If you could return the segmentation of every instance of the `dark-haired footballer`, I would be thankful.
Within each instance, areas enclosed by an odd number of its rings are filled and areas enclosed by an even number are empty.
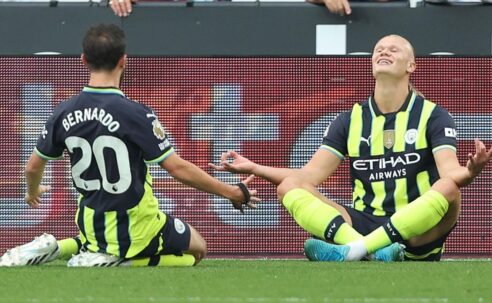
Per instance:
[[[152,179],[147,165],[154,163],[158,164],[177,180],[194,188],[229,199],[234,208],[242,210],[244,205],[254,208],[258,199],[256,191],[246,188],[253,176],[236,185],[226,184],[212,177],[196,166],[177,155],[154,111],[147,106],[129,99],[119,88],[121,79],[126,63],[124,32],[115,25],[98,25],[89,29],[83,40],[82,61],[90,70],[90,81],[81,93],[59,104],[49,118],[26,167],[27,193],[24,200],[32,207],[38,207],[43,193],[49,190],[48,186],[40,185],[47,161],[61,158],[65,149],[69,153],[73,183],[79,194],[76,222],[80,237],[58,241],[51,235],[45,234],[26,244],[7,251],[0,259],[0,265],[7,266],[31,265],[44,263],[57,258],[71,257],[68,266],[114,266],[122,264],[138,266],[153,265],[173,265],[190,266],[196,264],[205,257],[207,250],[205,240],[192,226],[159,210],[157,200],[152,191]]]

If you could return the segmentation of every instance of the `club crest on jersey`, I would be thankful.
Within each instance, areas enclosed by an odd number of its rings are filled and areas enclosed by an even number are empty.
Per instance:
[[[152,121],[153,131],[154,135],[160,140],[164,140],[166,138],[166,134],[164,129],[158,119],[156,119]]]
[[[182,234],[186,231],[186,228],[183,222],[180,220],[176,218],[174,222],[175,229],[177,233]]]
[[[395,140],[395,131],[393,130],[384,130],[383,133],[383,138],[384,146],[388,149],[392,148],[394,144]]]
[[[413,144],[415,143],[417,139],[418,131],[415,129],[410,129],[406,131],[404,138],[406,143],[409,144]]]

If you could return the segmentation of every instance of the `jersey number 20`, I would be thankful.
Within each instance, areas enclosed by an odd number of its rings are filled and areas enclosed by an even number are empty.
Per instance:
[[[130,187],[132,179],[131,175],[128,151],[126,146],[122,140],[116,137],[103,135],[96,138],[93,143],[92,147],[86,139],[76,136],[66,137],[65,144],[71,154],[75,148],[79,148],[82,152],[82,156],[80,160],[72,166],[72,176],[76,186],[86,191],[100,190],[102,182],[103,189],[108,192],[114,194],[119,194],[124,192]],[[104,148],[113,149],[120,178],[117,182],[112,183],[108,181],[106,169],[106,161],[104,157]],[[97,179],[89,180],[82,179],[81,175],[90,167],[92,159],[92,154],[94,155],[102,180]]]

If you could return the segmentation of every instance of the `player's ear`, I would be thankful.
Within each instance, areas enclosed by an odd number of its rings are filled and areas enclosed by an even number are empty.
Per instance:
[[[415,61],[411,60],[413,61],[410,61],[407,67],[407,73],[412,74],[416,69],[416,65]]]
[[[85,67],[86,65],[87,67],[87,60],[84,53],[82,53],[81,56],[81,60]]]
[[[125,54],[119,59],[118,63],[118,67],[119,66],[124,68],[126,66],[127,60],[127,55]]]

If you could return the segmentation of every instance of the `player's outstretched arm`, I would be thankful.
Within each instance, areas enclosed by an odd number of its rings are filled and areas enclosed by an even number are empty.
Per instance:
[[[475,153],[468,153],[468,160],[466,166],[461,166],[459,163],[455,153],[448,150],[439,151],[435,156],[436,161],[440,176],[443,177],[449,177],[460,187],[466,186],[473,182],[474,178],[478,176],[485,167],[490,161],[492,157],[492,147],[488,150],[483,142],[477,139],[475,141]]]
[[[219,165],[216,165],[212,163],[209,163],[209,166],[216,170],[221,171],[226,171],[237,174],[252,174],[260,177],[276,185],[280,184],[285,178],[292,175],[296,173],[295,169],[284,168],[280,168],[265,166],[260,165],[256,163],[241,155],[235,151],[226,151],[228,152],[222,153]]]
[[[332,153],[323,149],[319,149],[305,166],[299,169],[281,168],[272,167],[260,165],[242,156],[233,150],[222,154],[219,165],[209,163],[209,166],[220,171],[228,171],[234,173],[253,174],[266,180],[275,185],[279,185],[285,178],[292,176],[298,177],[315,186],[319,185],[329,177],[338,167],[342,161]]]
[[[183,159],[175,153],[170,156],[160,164],[162,168],[166,169],[175,179],[184,184],[205,192],[221,196],[230,200],[233,205],[233,207],[242,211],[245,204],[248,208],[256,208],[260,199],[256,190],[252,190],[248,188],[249,183],[254,179],[254,176],[249,176],[241,182],[244,186],[240,185],[231,185],[214,178],[192,163]]]
[[[41,202],[41,195],[50,190],[50,186],[40,185],[47,161],[38,156],[34,151],[30,157],[26,166],[25,170],[25,174],[27,186],[27,192],[25,196],[25,200],[32,208],[37,208]]]

